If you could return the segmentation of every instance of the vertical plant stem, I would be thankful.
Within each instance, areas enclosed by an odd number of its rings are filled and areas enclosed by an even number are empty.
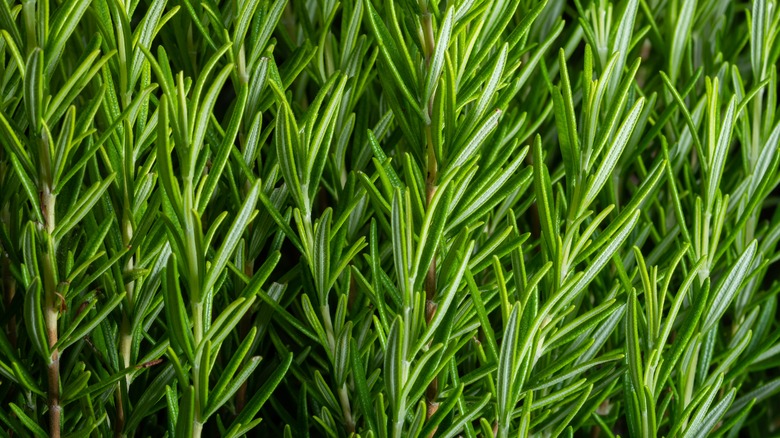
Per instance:
[[[436,285],[436,270],[437,256],[434,255],[426,275],[424,286],[426,297],[426,323],[430,324],[435,314],[437,307],[435,300],[437,286]],[[426,128],[428,159],[428,167],[426,185],[426,207],[429,207],[436,191],[436,184],[437,164],[432,142],[431,137],[431,128],[429,124]],[[430,419],[439,407],[437,400],[439,388],[439,379],[436,375],[429,385],[426,391],[427,413],[427,418]],[[431,432],[431,436],[435,435],[435,430]]]
[[[196,420],[195,421],[193,425],[193,431],[192,436],[193,438],[197,438],[201,436],[202,434],[202,430],[203,424]]]
[[[131,310],[133,302],[134,288],[134,282],[130,281],[125,286],[126,298],[131,307],[124,313],[120,330],[120,346],[119,351],[125,368],[129,367],[131,363],[132,332],[131,334],[132,325],[128,314]],[[130,256],[125,265],[125,271],[130,271],[135,268],[134,257]],[[130,230],[130,235],[125,240],[124,244],[128,246],[132,235],[132,230]],[[130,376],[128,375],[126,379],[128,386],[130,383]]]
[[[123,205],[121,223],[122,242],[125,247],[129,247],[134,235],[132,215],[134,200],[135,163],[133,151],[134,140],[133,135],[134,129],[133,122],[126,118],[123,121],[124,132],[123,151]],[[135,281],[124,283],[126,303],[123,309],[119,335],[119,354],[122,366],[128,369],[132,361],[132,346],[133,342],[132,329],[132,316],[134,305],[134,297]],[[115,427],[115,437],[125,436],[124,428],[126,413],[124,402],[125,395],[129,393],[132,375],[127,373],[124,380],[124,389],[120,380],[116,393],[116,405],[117,415]],[[126,68],[122,66],[120,78],[120,84],[123,91],[121,95],[121,107],[126,110],[131,105],[133,92],[128,86]],[[124,267],[125,273],[133,270],[135,266],[135,254],[130,253]]]
[[[199,398],[201,384],[200,369],[200,363],[196,360],[192,365],[192,378],[195,402],[195,411],[193,421],[193,431],[192,438],[200,438],[203,424],[200,419],[201,413],[201,409],[203,401]],[[195,349],[199,347],[203,337],[203,304],[200,300],[192,303],[193,321],[194,337]]]
[[[338,390],[338,396],[341,404],[347,432],[348,435],[352,435],[355,431],[355,422],[351,412],[351,409],[348,394],[346,383],[344,383]]]
[[[58,340],[58,317],[60,306],[60,298],[56,290],[56,260],[55,247],[52,237],[55,227],[55,210],[56,196],[52,192],[48,183],[44,183],[41,193],[41,208],[44,220],[45,250],[43,256],[43,282],[45,299],[44,310],[44,317],[48,342],[51,349],[47,367],[48,399],[50,423],[50,437],[59,438],[61,429],[60,383],[59,366],[59,351],[54,347]],[[46,176],[46,170],[41,172]]]
[[[132,312],[134,289],[135,283],[132,281],[125,284],[125,289],[128,306],[123,313],[122,320],[120,327],[119,349],[119,353],[124,368],[128,368],[131,363],[132,331],[132,325],[128,314]],[[127,374],[124,382],[126,386],[124,392],[122,389],[122,382],[118,382],[118,387],[116,393],[116,402],[117,416],[115,428],[115,436],[118,437],[124,436],[124,427],[126,414],[124,404],[123,394],[129,393],[131,379],[131,375]],[[128,209],[129,202],[126,198],[126,207],[123,216],[122,236],[124,245],[128,246],[133,236],[133,228],[129,217],[130,213]],[[130,255],[125,265],[124,269],[128,272],[134,269],[134,256]]]
[[[430,118],[428,116],[428,122],[425,127],[427,164],[426,187],[426,207],[428,209],[436,192],[436,182],[438,165],[433,143]],[[436,295],[436,270],[437,256],[434,256],[428,269],[424,284],[424,288],[426,295],[426,307],[425,311],[426,323],[430,324],[436,311],[437,306],[434,300]],[[435,49],[435,40],[431,14],[427,6],[427,2],[421,2],[423,12],[421,20],[423,32],[423,49],[426,61],[426,66],[430,65],[431,57]],[[439,405],[437,401],[439,386],[439,379],[436,375],[426,388],[427,419],[430,419],[437,410]],[[430,116],[432,106],[435,97],[434,93],[426,110]],[[435,435],[435,428],[429,436]]]
[[[123,399],[122,382],[119,381],[115,393],[116,415],[116,420],[114,428],[114,435],[118,438],[124,436],[125,412]],[[130,330],[130,324],[126,315],[123,315],[120,327],[120,332],[119,353],[125,368],[129,366],[128,362],[131,343],[129,334]],[[125,384],[129,387],[130,381],[130,375],[126,376]]]

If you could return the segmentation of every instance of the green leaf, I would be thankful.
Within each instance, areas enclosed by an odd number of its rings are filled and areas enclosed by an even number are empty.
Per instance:
[[[62,125],[59,138],[54,148],[55,156],[52,163],[53,177],[52,175],[53,186],[56,187],[65,165],[68,154],[73,146],[73,136],[75,129],[75,122],[76,116],[75,107],[71,106],[68,110]]]
[[[712,152],[711,163],[709,167],[710,173],[708,177],[707,194],[707,211],[711,211],[712,206],[715,201],[716,193],[720,184],[722,174],[731,139],[733,124],[735,116],[736,99],[732,96],[725,116],[722,122],[720,133],[717,140],[717,144]],[[714,123],[711,119],[710,123]]]
[[[611,177],[617,163],[626,147],[636,125],[644,104],[644,99],[640,98],[633,107],[621,126],[607,150],[593,178],[588,185],[588,188],[583,201],[579,207],[583,209],[590,205],[601,190],[609,177]]]
[[[220,391],[211,393],[209,398],[208,405],[201,416],[204,420],[208,418],[212,415],[234,395],[247,380],[255,370],[260,363],[261,359],[258,355],[249,359],[231,382]],[[233,378],[233,372],[229,376]],[[235,354],[231,361],[236,358]],[[224,377],[224,373],[220,378]]]
[[[229,229],[213,260],[203,281],[203,289],[204,293],[209,293],[213,288],[226,265],[248,224],[254,217],[256,213],[255,208],[258,199],[260,188],[260,181],[258,180],[253,185],[244,202]]]
[[[214,192],[221,177],[229,156],[230,151],[232,150],[240,127],[246,103],[248,91],[247,87],[242,87],[239,93],[238,100],[233,108],[233,112],[223,138],[218,147],[216,155],[212,161],[212,164],[202,189],[198,191],[197,202],[199,214],[203,214]]]
[[[425,116],[406,84],[404,76],[409,77],[406,71],[399,71],[399,65],[403,66],[407,64],[399,59],[401,55],[399,53],[397,47],[393,38],[370,0],[364,0],[364,4],[367,11],[367,15],[371,29],[379,47],[382,58],[396,87],[397,87],[403,97],[415,112],[425,120]]]
[[[474,213],[487,204],[493,203],[496,199],[501,200],[500,193],[510,179],[517,174],[521,164],[525,161],[529,148],[525,146],[518,154],[502,171],[494,176],[485,187],[481,187],[473,195],[469,196],[466,204],[458,209],[462,212],[448,222],[447,230],[451,230],[457,225],[465,221],[470,217],[475,217]]]
[[[201,97],[202,90],[212,71],[216,66],[219,59],[229,50],[230,46],[227,44],[221,47],[209,60],[200,74],[193,90],[193,94],[190,102],[192,114],[195,116],[190,119],[188,128],[192,142],[190,146],[195,150],[190,152],[190,157],[196,157],[204,141],[206,130],[209,124],[208,121],[211,115],[218,96],[233,67],[232,63],[227,65],[210,81],[210,85],[205,94]],[[194,165],[195,159],[191,158],[190,171],[194,171]]]
[[[305,212],[309,212],[311,208],[309,201],[305,197],[302,187],[302,179],[299,171],[296,157],[299,155],[299,148],[297,144],[298,129],[290,110],[285,101],[277,107],[276,125],[274,131],[276,146],[276,153],[279,160],[281,171],[285,181],[288,186],[297,207]]]
[[[374,415],[373,405],[374,401],[372,399],[367,382],[365,370],[363,362],[360,357],[360,352],[354,338],[351,338],[349,351],[350,355],[350,365],[355,384],[355,392],[357,396],[357,401],[362,411],[369,430],[375,430],[376,421]]]
[[[683,436],[686,438],[703,438],[711,435],[712,431],[716,427],[727,410],[734,400],[737,389],[733,387],[718,404],[710,410],[702,408],[697,413],[691,421],[690,425]]]
[[[705,282],[705,287],[697,293],[693,294],[693,303],[688,312],[681,326],[669,352],[665,354],[658,375],[656,386],[657,392],[666,382],[666,381],[693,337],[698,323],[701,317],[705,307],[709,293],[709,284]],[[670,320],[669,325],[672,325]]]
[[[721,318],[733,300],[740,288],[745,278],[749,275],[749,271],[756,253],[757,245],[757,241],[754,240],[745,250],[737,261],[731,268],[726,276],[720,282],[712,296],[712,300],[708,308],[707,315],[702,325],[702,333],[708,332]]]
[[[247,426],[251,424],[250,422],[274,390],[279,384],[289,368],[293,358],[292,353],[288,353],[283,357],[282,361],[272,374],[268,377],[260,388],[247,403],[244,408],[234,421],[224,436],[232,438],[246,433],[248,430]]]
[[[43,219],[38,194],[37,186],[26,172],[19,160],[12,151],[9,155],[12,166],[23,187],[25,194],[30,202],[32,207],[32,213],[38,223],[43,223]]]
[[[452,438],[458,435],[463,429],[465,427],[478,416],[482,413],[482,411],[491,399],[491,394],[485,394],[484,396],[471,406],[470,406],[468,410],[464,412],[445,430],[441,432],[440,436],[446,438]]]
[[[401,399],[401,395],[404,388],[402,365],[405,360],[403,348],[404,338],[403,323],[399,316],[393,322],[387,337],[387,350],[384,356],[384,381],[389,403],[392,408],[394,416],[394,421],[402,421],[406,414],[405,409],[405,401]]]
[[[409,280],[410,272],[409,260],[411,249],[409,247],[411,242],[407,242],[407,232],[402,211],[401,202],[402,192],[399,190],[395,190],[393,198],[392,211],[392,237],[393,253],[399,288],[402,292],[404,302],[408,307],[411,294]],[[389,399],[392,400],[392,396],[388,395]]]
[[[337,386],[341,387],[345,386],[348,375],[350,355],[350,340],[352,337],[352,322],[348,320],[345,326],[338,335],[334,346],[333,365],[335,381]]]
[[[101,198],[108,187],[114,180],[115,174],[112,174],[102,180],[92,185],[76,203],[70,208],[68,212],[57,224],[52,236],[55,241],[59,241],[81,221]]]
[[[719,391],[723,382],[723,375],[720,375],[714,384],[708,387],[701,388],[691,403],[678,421],[673,427],[671,432],[675,434],[683,424],[687,421],[692,409],[697,406],[695,416],[690,419],[691,423],[686,430],[684,436],[686,438],[704,433],[706,437],[710,430],[700,430],[702,420],[712,402]]]
[[[628,237],[629,233],[633,230],[639,219],[640,213],[637,209],[630,217],[630,219],[623,225],[621,229],[617,230],[614,235],[608,238],[601,237],[608,241],[601,251],[590,264],[582,276],[571,288],[566,294],[570,296],[578,293],[584,289],[602,269]]]
[[[445,418],[452,412],[463,393],[464,385],[462,384],[457,386],[454,391],[450,393],[446,400],[438,406],[435,413],[429,418],[427,420],[419,436],[427,437],[428,436],[432,436]]]
[[[28,121],[32,129],[32,134],[34,138],[39,139],[39,144],[47,144],[40,138],[44,135],[41,131],[43,121],[44,79],[43,51],[39,48],[34,48],[27,58],[24,79],[24,100],[28,115]],[[40,160],[44,160],[43,165],[50,166],[50,164],[47,160],[49,151],[47,150],[45,155],[39,157]],[[38,154],[43,154],[43,151],[39,151]]]
[[[461,260],[448,286],[444,288],[443,292],[439,295],[439,299],[435,313],[427,328],[416,344],[414,350],[415,354],[422,349],[423,345],[428,342],[443,323],[446,317],[448,309],[453,302],[456,294],[462,285],[462,280],[475,244],[472,240],[468,245],[464,254],[460,255]]]
[[[680,11],[677,15],[677,21],[673,32],[671,36],[669,60],[669,67],[671,82],[672,84],[676,83],[682,64],[682,59],[686,44],[691,40],[689,37],[697,6],[697,0],[682,0],[682,7]]]
[[[19,407],[14,403],[10,403],[9,406],[14,414],[22,423],[26,427],[32,432],[35,437],[45,438],[49,436],[38,424],[25,413],[23,409]]]
[[[331,251],[330,245],[331,239],[331,218],[332,210],[327,209],[319,220],[315,223],[314,238],[314,250],[311,256],[315,258],[310,261],[314,276],[317,289],[320,306],[326,306],[330,283]]]
[[[439,247],[442,238],[447,217],[446,213],[450,207],[450,202],[452,195],[452,191],[450,185],[446,183],[439,187],[428,205],[419,236],[419,242],[414,261],[415,278],[414,283],[415,290],[421,288]]]
[[[196,347],[196,363],[201,355],[206,354],[213,354],[209,349],[218,350],[225,338],[237,327],[239,322],[249,309],[254,302],[255,296],[248,298],[239,298],[229,304],[214,321],[204,335],[200,343]]]
[[[780,378],[777,378],[770,381],[766,382],[734,401],[726,415],[728,417],[738,412],[745,407],[752,403],[759,403],[780,392]]]
[[[565,56],[565,51],[560,48],[559,55],[559,64],[561,71],[561,87],[556,87],[553,91],[553,102],[555,114],[555,121],[558,131],[558,135],[562,157],[569,187],[573,187],[579,177],[580,167],[579,161],[580,153],[579,139],[577,135],[577,124],[574,112],[574,107],[573,98]]]
[[[368,129],[367,134],[369,143],[376,158],[381,166],[376,169],[380,172],[380,176],[385,175],[389,184],[390,182],[390,187],[386,187],[385,194],[386,199],[392,197],[392,190],[397,188],[402,190],[403,186],[401,181],[390,163],[390,161],[381,148],[377,139],[372,131]]]
[[[42,288],[37,276],[28,287],[25,294],[24,309],[24,320],[27,331],[34,348],[39,355],[47,361],[50,360],[50,350],[44,322],[42,306]]]
[[[639,1],[640,0],[630,0],[625,3],[625,8],[612,43],[611,51],[619,53],[616,68],[616,72],[622,72],[629,52],[629,44],[634,33],[634,27]],[[615,76],[609,85],[608,92],[608,101],[612,101],[611,97],[618,83],[617,78],[620,76]]]
[[[204,24],[195,8],[190,0],[183,0],[184,6],[191,18],[196,27],[199,31],[200,35],[212,49],[217,50],[217,46],[210,36],[211,34]]]
[[[168,260],[168,265],[165,271],[163,285],[164,308],[166,315],[166,320],[169,327],[169,332],[172,341],[172,345],[176,345],[183,350],[189,360],[194,360],[195,350],[193,337],[189,326],[190,324],[189,319],[185,314],[183,299],[179,284],[178,272],[175,253]]]
[[[315,126],[312,122],[313,127],[308,147],[305,169],[305,182],[309,188],[308,198],[312,199],[316,196],[317,186],[316,182],[320,180],[325,165],[326,159],[330,152],[331,142],[335,128],[335,124],[334,120],[340,110],[347,81],[347,76],[339,75],[336,87],[331,94],[326,108],[319,121]]]
[[[141,70],[144,57],[143,52],[137,47],[150,47],[152,42],[156,35],[158,30],[158,25],[165,9],[167,0],[154,0],[146,11],[146,13],[136,29],[134,37],[136,50],[134,50],[132,62],[130,68],[130,74],[129,89],[133,89],[141,74]]]
[[[514,410],[515,400],[510,399],[510,395],[514,393],[515,381],[515,375],[518,369],[519,361],[523,360],[518,355],[518,351],[517,347],[519,326],[519,314],[520,306],[516,303],[513,307],[507,323],[505,325],[505,330],[501,345],[501,350],[499,356],[499,363],[496,381],[499,436],[506,436],[509,432],[510,422]]]
[[[629,290],[628,307],[626,314],[626,327],[627,331],[626,342],[626,360],[634,391],[639,392],[638,398],[643,399],[644,382],[643,363],[641,355],[638,322],[639,317],[637,308],[638,306],[637,298],[635,289]],[[648,410],[642,400],[640,400],[639,406]],[[646,295],[650,291],[645,291]],[[655,407],[648,407],[652,409]]]
[[[255,25],[260,27],[252,30],[257,36],[254,40],[254,46],[251,51],[249,62],[250,66],[254,65],[261,55],[266,49],[267,44],[281,17],[287,5],[287,0],[275,0],[271,6],[266,2],[261,2],[264,14],[263,20],[255,20],[260,22]],[[234,39],[237,42],[242,40]]]
[[[541,138],[538,134],[534,139],[533,152],[534,188],[539,218],[543,235],[543,242],[549,258],[557,253],[555,236],[557,233],[553,224],[552,215],[552,211],[554,207],[552,204],[552,190],[548,171],[542,155],[541,142]]]
[[[91,2],[88,0],[68,0],[60,5],[54,18],[49,25],[50,33],[46,42],[45,51],[47,58],[45,69],[47,79],[51,78],[65,50],[66,45],[69,39],[76,30],[88,8]]]
[[[95,62],[100,53],[100,50],[95,50],[86,56],[77,69],[75,69],[64,85],[58,88],[57,92],[47,104],[44,117],[47,125],[52,126],[62,113],[66,111],[73,101],[82,91],[89,82],[103,67],[113,56],[114,52],[110,52]]]
[[[448,48],[454,20],[453,9],[452,6],[447,9],[445,17],[435,41],[435,50],[431,58],[426,77],[422,103],[423,108],[429,108],[430,102],[432,97],[435,92],[444,65],[445,57]]]
[[[99,312],[85,324],[80,326],[76,329],[67,337],[61,338],[55,346],[57,348],[62,352],[75,342],[87,335],[99,324],[105,320],[112,310],[116,308],[123,300],[125,296],[124,292],[117,295],[107,303],[103,305]]]

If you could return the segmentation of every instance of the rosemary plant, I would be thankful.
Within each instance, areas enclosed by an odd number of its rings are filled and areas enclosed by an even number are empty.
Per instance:
[[[776,0],[204,0],[0,0],[0,436],[86,436],[483,437],[572,436],[765,437],[780,428],[780,330],[778,311],[780,123],[776,66],[780,57],[780,6]]]

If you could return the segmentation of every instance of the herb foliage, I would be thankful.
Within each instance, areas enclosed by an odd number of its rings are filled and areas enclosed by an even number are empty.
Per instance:
[[[410,437],[609,436],[766,436],[778,427],[780,332],[777,321],[780,220],[778,205],[780,118],[777,112],[780,5],[774,0],[452,0],[61,0],[0,0],[0,361],[0,436],[319,436]]]

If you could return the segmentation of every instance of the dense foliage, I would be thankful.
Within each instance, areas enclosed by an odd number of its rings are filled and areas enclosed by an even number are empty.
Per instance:
[[[780,116],[777,110],[780,7],[775,0],[177,0],[0,0],[0,387],[0,436],[346,436],[381,437],[670,436],[768,436],[780,426],[780,329],[778,319]]]

